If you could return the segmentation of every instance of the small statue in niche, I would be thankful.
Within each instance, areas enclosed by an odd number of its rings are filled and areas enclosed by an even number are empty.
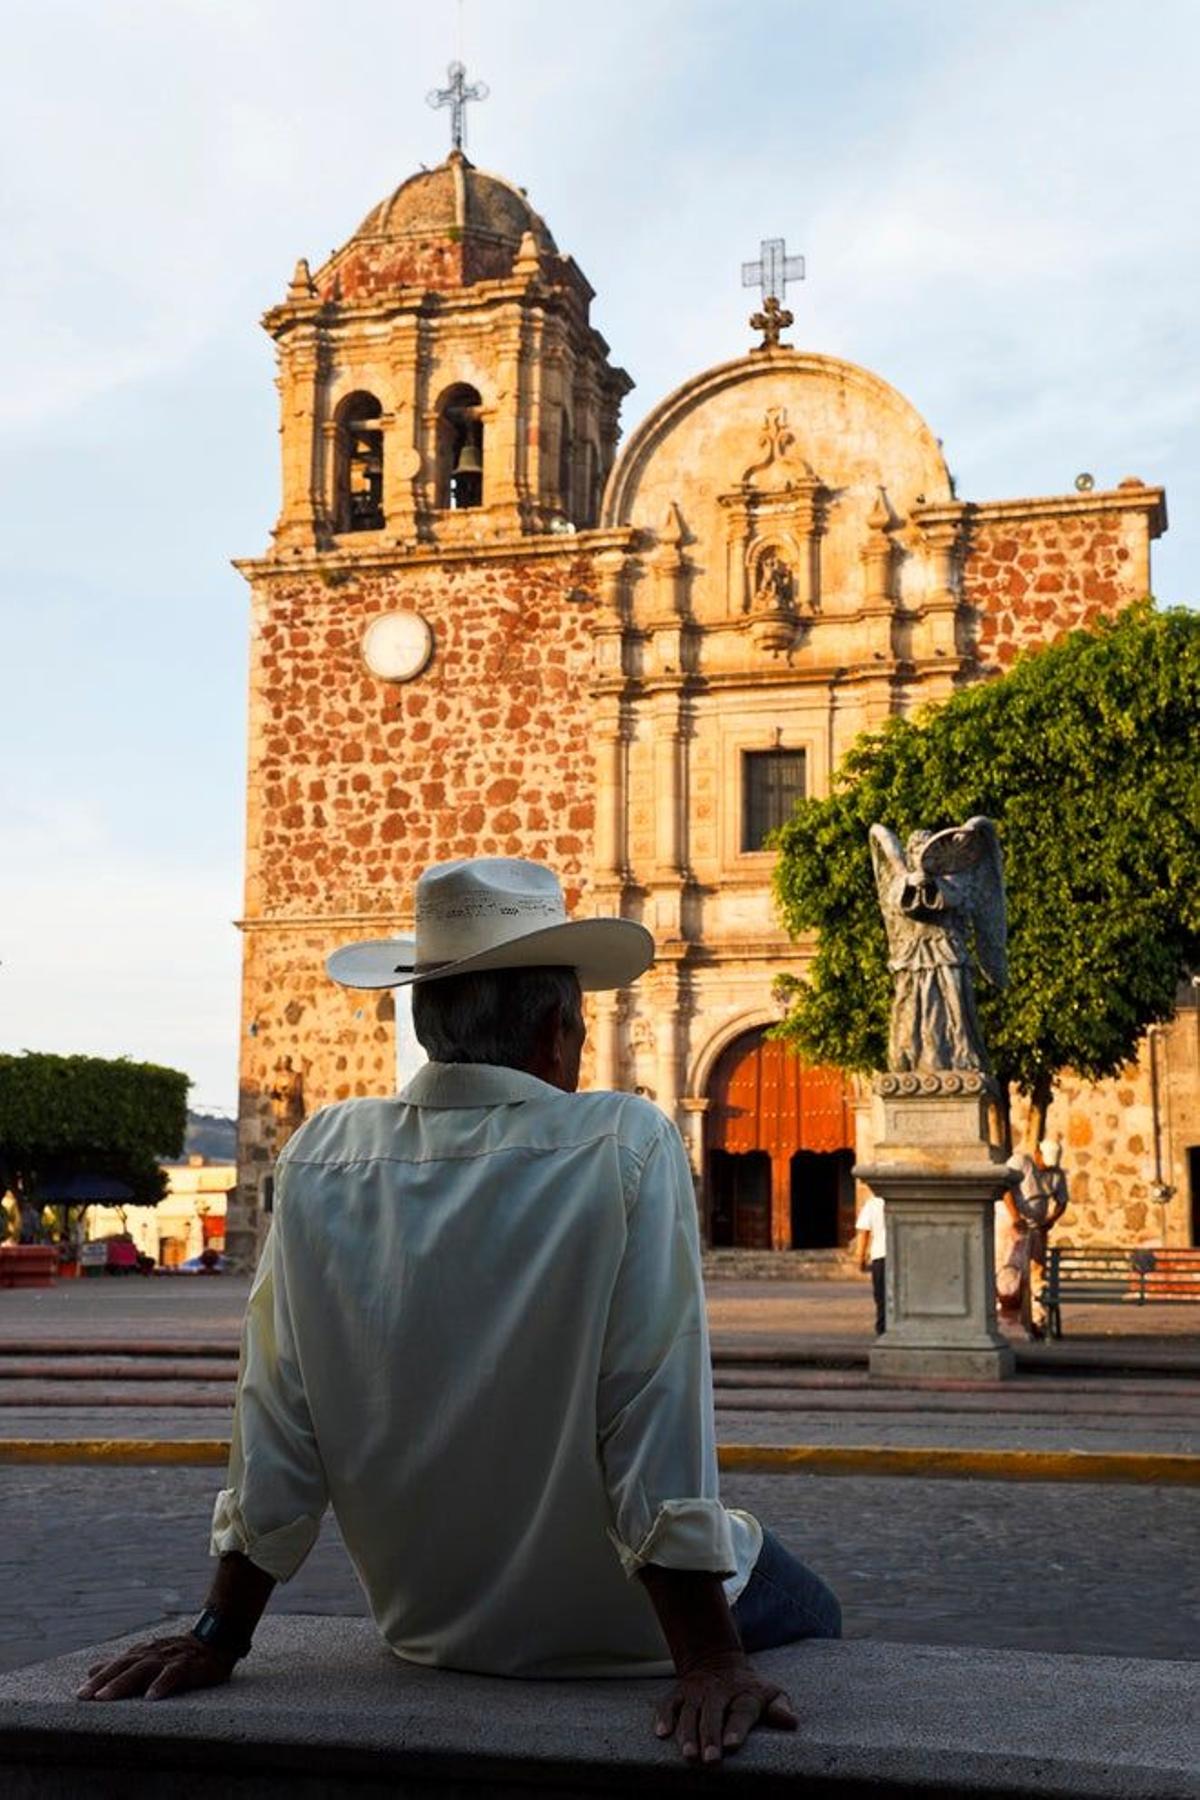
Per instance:
[[[794,575],[777,550],[771,549],[762,556],[756,568],[752,607],[754,611],[790,612],[794,594]]]
[[[914,831],[905,847],[889,827],[876,823],[869,834],[878,895],[887,932],[893,991],[887,1066],[891,1072],[968,1070],[987,1071],[989,1065],[976,1014],[971,951],[985,977],[999,988],[1007,982],[1006,913],[1001,849],[994,822],[977,815],[961,826],[937,832]]]
[[[273,1085],[268,1089],[275,1129],[275,1149],[277,1153],[304,1121],[305,1113],[303,1072],[293,1067],[292,1060],[290,1056],[278,1060],[273,1071]]]

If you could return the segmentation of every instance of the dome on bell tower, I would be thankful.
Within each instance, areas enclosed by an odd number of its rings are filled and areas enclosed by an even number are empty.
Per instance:
[[[416,172],[371,211],[350,239],[314,276],[315,289],[323,299],[364,300],[391,289],[449,290],[511,276],[525,235],[531,234],[538,252],[557,256],[554,238],[521,189],[502,178],[476,168],[460,150],[453,150],[443,164]]]

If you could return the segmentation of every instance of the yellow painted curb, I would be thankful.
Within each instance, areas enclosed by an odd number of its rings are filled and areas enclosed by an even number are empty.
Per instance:
[[[720,1469],[745,1473],[845,1475],[852,1474],[877,1477],[960,1478],[1054,1482],[1105,1482],[1200,1486],[1200,1455],[1166,1453],[906,1448],[875,1446],[777,1446],[723,1445],[718,1452]]]
[[[1110,1452],[814,1446],[724,1445],[718,1449],[719,1467],[728,1472],[773,1474],[856,1475],[875,1477],[943,1478],[1200,1486],[1200,1456],[1187,1454]],[[229,1452],[228,1441],[117,1439],[40,1440],[0,1440],[0,1463],[33,1465],[174,1466],[225,1467]]]
[[[0,1441],[0,1464],[40,1464],[134,1466],[178,1465],[183,1466],[226,1466],[230,1448],[228,1441],[218,1440],[73,1439],[57,1440],[15,1439]]]

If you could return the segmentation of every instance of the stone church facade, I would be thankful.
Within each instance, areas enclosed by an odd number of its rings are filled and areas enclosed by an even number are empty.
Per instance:
[[[265,324],[278,347],[283,503],[267,554],[238,564],[251,588],[250,720],[238,1196],[229,1213],[230,1248],[247,1256],[260,1229],[272,1158],[302,1116],[330,1100],[394,1089],[396,1020],[393,997],[347,993],[326,979],[322,960],[340,942],[410,930],[412,882],[428,862],[472,854],[529,855],[557,868],[573,911],[638,917],[655,932],[659,960],[637,989],[591,1000],[589,1084],[642,1089],[677,1121],[691,1157],[708,1241],[774,1249],[844,1244],[853,1223],[852,1163],[870,1124],[854,1086],[763,1041],[775,975],[804,963],[773,917],[766,833],[802,793],[823,794],[842,754],[862,731],[1006,666],[1018,652],[1149,592],[1151,541],[1166,527],[1163,492],[1131,478],[1112,491],[983,503],[957,497],[937,439],[907,401],[873,373],[827,357],[767,343],[695,377],[650,412],[617,454],[619,407],[631,384],[588,319],[593,290],[518,189],[456,153],[404,183],[315,274],[303,262]],[[1196,1101],[1199,1013],[1156,1034],[1128,1079],[1100,1090],[1065,1087],[1052,1116],[1075,1176],[1077,1238],[1190,1242],[1200,1116]]]

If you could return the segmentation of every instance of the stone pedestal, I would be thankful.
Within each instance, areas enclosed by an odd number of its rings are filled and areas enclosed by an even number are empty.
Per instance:
[[[907,1378],[924,1376],[992,1379],[1013,1373],[1014,1351],[996,1328],[993,1239],[995,1204],[1017,1178],[989,1137],[989,1114],[998,1096],[989,1078],[973,1072],[881,1075],[874,1081],[875,1160],[854,1170],[885,1201],[887,1224],[887,1330],[871,1349],[871,1375]]]

